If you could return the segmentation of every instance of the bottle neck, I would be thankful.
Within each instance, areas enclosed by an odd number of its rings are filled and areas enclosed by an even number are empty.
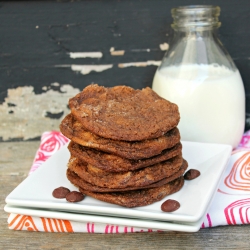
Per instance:
[[[194,64],[203,65],[203,64],[207,65],[214,64],[225,67],[231,70],[235,70],[236,68],[230,56],[222,44],[217,36],[217,29],[220,25],[218,19],[220,8],[212,6],[189,6],[185,7],[179,7],[171,11],[174,19],[172,26],[175,31],[174,36],[167,52],[163,59],[160,69],[165,67],[172,66],[192,65]]]
[[[217,38],[217,29],[210,28],[212,29],[175,29],[174,34],[174,39],[187,39],[185,40],[191,39],[196,40],[196,39],[200,40],[208,38],[215,39]]]
[[[220,9],[218,6],[202,5],[193,5],[189,6],[184,6],[176,8],[171,10],[173,18],[173,24],[171,25],[175,32],[174,35],[174,43],[177,43],[179,39],[182,39],[190,44],[194,42],[198,44],[202,42],[205,43],[211,43],[215,40],[217,40],[217,30],[221,24],[218,18],[220,13]]]
[[[221,23],[220,23],[218,18],[220,14],[220,7],[216,6],[204,5],[192,5],[190,6],[185,6],[172,9],[171,14],[172,12],[173,21],[172,28],[175,30],[195,31],[212,30],[216,28],[220,27]]]

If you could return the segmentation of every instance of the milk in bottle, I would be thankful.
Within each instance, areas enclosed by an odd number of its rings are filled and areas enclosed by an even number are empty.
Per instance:
[[[245,95],[241,77],[238,71],[231,71],[224,67],[220,67],[216,65],[187,65],[180,68],[175,66],[167,67],[162,71],[157,71],[154,78],[153,85],[153,89],[161,96],[172,102],[177,104],[181,115],[181,119],[178,127],[180,131],[182,140],[192,141],[229,144],[236,147],[243,133],[245,121],[245,114],[244,110],[245,102]]]
[[[244,86],[239,72],[232,59],[217,36],[216,31],[220,24],[218,17],[221,9],[217,6],[208,6],[204,5],[194,6],[189,6],[179,7],[172,10],[174,35],[168,50],[155,74],[153,81],[152,87],[159,95],[168,100],[177,104],[179,108],[181,119],[178,126],[182,140],[213,143],[229,144],[233,147],[237,146],[244,131],[245,119],[245,95]]]

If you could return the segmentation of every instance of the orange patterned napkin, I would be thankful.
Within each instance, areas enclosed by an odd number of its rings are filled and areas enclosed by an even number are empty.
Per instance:
[[[212,204],[207,213],[201,228],[212,227],[223,225],[250,224],[250,131],[243,135],[241,142],[236,150],[233,151],[229,162]],[[11,213],[8,218],[8,223],[9,229],[20,230],[55,232],[74,232],[97,233],[122,233],[145,232],[162,231],[158,230],[145,228],[139,228],[88,222],[77,222],[73,221],[47,218],[43,218],[26,215],[15,214]],[[43,133],[40,146],[36,154],[30,173],[34,172],[38,167],[59,149],[69,141],[60,132],[54,131]]]

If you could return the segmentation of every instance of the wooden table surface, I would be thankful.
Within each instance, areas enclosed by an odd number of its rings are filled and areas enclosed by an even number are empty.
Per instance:
[[[40,141],[30,141],[28,142],[4,142],[0,143],[1,160],[0,161],[0,181],[1,185],[0,194],[1,198],[0,249],[79,249],[249,249],[249,235],[250,225],[238,226],[229,226],[203,229],[196,233],[173,232],[155,233],[143,233],[121,234],[108,235],[104,234],[64,233],[47,233],[8,230],[7,220],[8,214],[3,211],[6,196],[26,177],[32,163],[34,156]]]
[[[231,226],[203,229],[196,233],[173,232],[155,233],[112,234],[52,233],[13,231],[8,229],[7,220],[8,214],[4,212],[5,198],[14,188],[26,178],[39,144],[39,138],[43,131],[57,130],[61,120],[69,111],[67,104],[68,99],[92,82],[107,86],[124,84],[137,88],[151,86],[154,74],[169,44],[172,32],[171,26],[172,20],[170,9],[176,6],[201,3],[201,1],[185,0],[130,0],[124,1],[112,0],[108,1],[72,0],[62,1],[5,1],[0,3],[0,32],[1,36],[0,69],[0,194],[1,198],[0,227],[0,249],[142,249],[250,249],[249,238],[250,226]],[[222,8],[220,37],[239,69],[243,79],[246,92],[246,129],[250,129],[250,68],[249,18],[250,2],[243,0],[216,0],[203,0],[202,4],[217,4]]]

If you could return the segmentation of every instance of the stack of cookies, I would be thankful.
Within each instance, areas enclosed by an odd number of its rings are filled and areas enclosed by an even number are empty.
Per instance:
[[[183,175],[187,167],[187,163],[182,157],[182,146],[180,142],[180,135],[177,127],[180,117],[177,105],[170,102],[160,97],[150,88],[138,90],[125,86],[119,86],[107,88],[92,84],[87,87],[81,92],[69,100],[69,105],[71,113],[64,118],[60,125],[61,132],[71,140],[68,148],[71,155],[68,165],[67,176],[71,183],[78,187],[80,192],[84,194],[106,202],[112,203],[127,207],[133,207],[149,205],[181,189],[184,183]]]

